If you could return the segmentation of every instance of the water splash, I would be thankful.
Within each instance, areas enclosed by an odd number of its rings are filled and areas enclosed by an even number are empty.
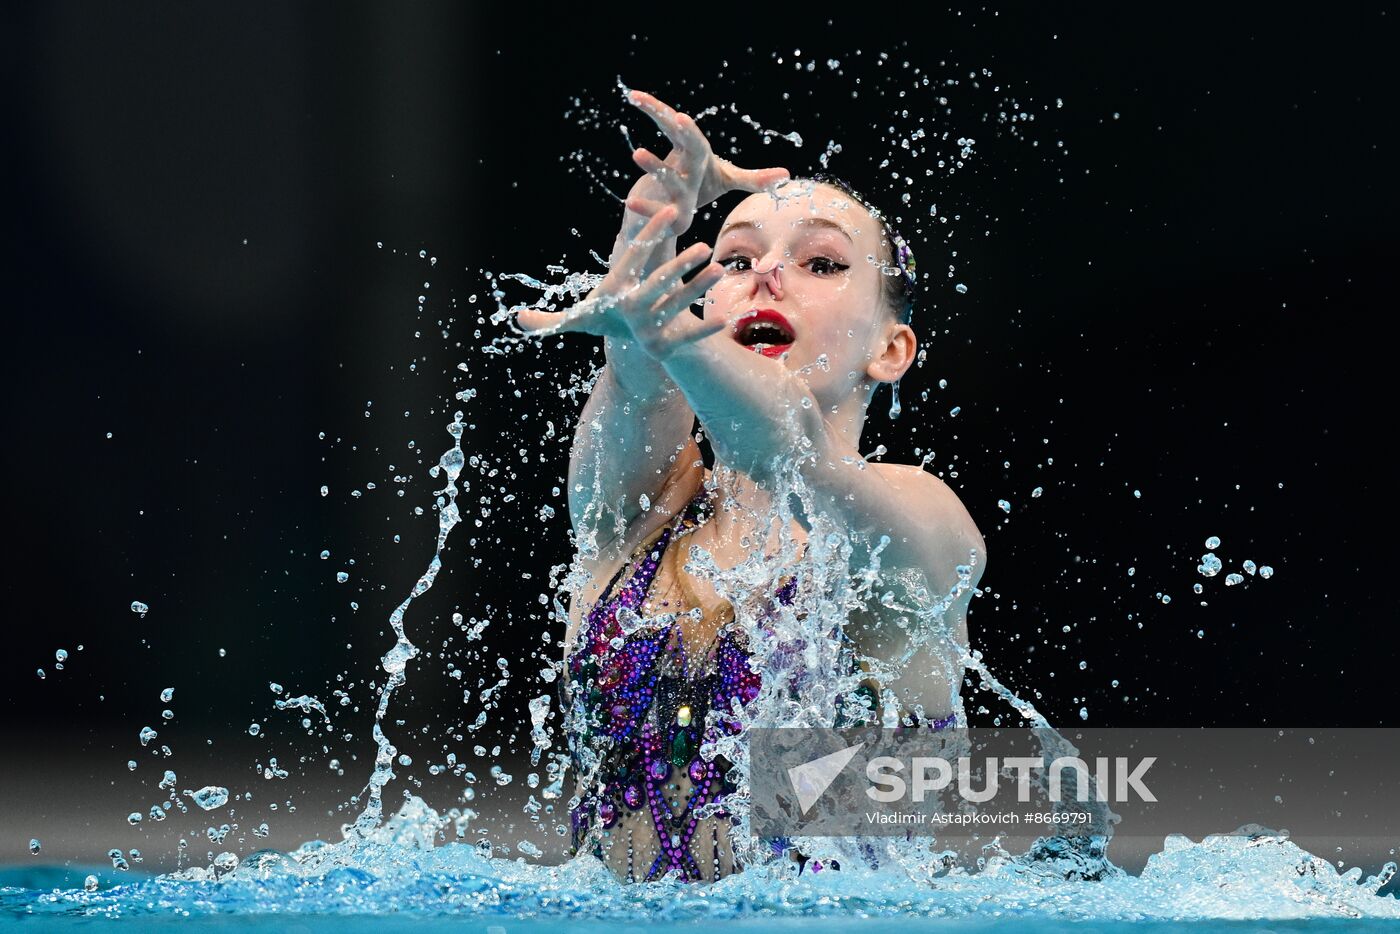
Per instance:
[[[212,865],[167,876],[106,884],[92,873],[79,889],[45,886],[5,889],[4,913],[29,921],[70,916],[143,924],[145,919],[263,915],[275,906],[276,930],[319,915],[335,916],[341,930],[358,930],[354,916],[364,916],[368,931],[388,914],[424,921],[473,919],[585,925],[597,930],[656,929],[700,923],[799,924],[808,932],[841,932],[876,918],[897,925],[1008,921],[1027,931],[1060,931],[1068,923],[1092,923],[1100,930],[1136,930],[1145,922],[1255,921],[1262,930],[1281,921],[1346,921],[1349,932],[1362,920],[1400,921],[1400,900],[1376,894],[1397,874],[1394,861],[1367,877],[1356,867],[1344,873],[1277,834],[1207,837],[1198,842],[1174,834],[1138,876],[1098,871],[1092,859],[1073,852],[1041,853],[1039,859],[1011,856],[991,841],[976,871],[933,861],[929,877],[843,867],[842,872],[799,873],[795,864],[761,866],[703,889],[666,879],[649,885],[622,885],[592,859],[548,867],[488,855],[476,846],[454,840],[456,820],[412,798],[359,848],[332,866],[321,857],[328,844],[311,842],[289,853],[262,849],[242,859],[222,852]]]
[[[438,535],[432,562],[389,619],[396,641],[380,661],[388,680],[379,690],[373,732],[377,750],[366,803],[341,844],[309,843],[288,854],[261,850],[243,858],[227,851],[177,876],[99,891],[98,877],[89,876],[82,892],[51,892],[13,903],[38,912],[128,915],[265,911],[419,913],[469,910],[482,916],[605,919],[640,922],[685,918],[870,917],[928,918],[985,915],[989,904],[1010,917],[1047,920],[1244,917],[1395,917],[1391,906],[1373,895],[1394,873],[1393,865],[1365,882],[1285,842],[1210,838],[1198,844],[1175,837],[1138,880],[1113,870],[1101,840],[1082,850],[1046,847],[1017,857],[989,845],[973,874],[930,841],[882,851],[903,873],[865,874],[855,858],[844,872],[793,877],[793,868],[750,849],[752,870],[701,893],[669,883],[626,889],[593,860],[578,860],[560,868],[517,864],[461,842],[474,811],[454,809],[441,816],[416,797],[383,821],[383,793],[400,759],[383,720],[419,651],[409,637],[404,620],[411,603],[434,585],[448,535],[459,522],[457,481],[464,466],[461,412],[448,427],[454,443],[429,473],[447,472],[447,485],[437,493]],[[799,479],[789,478],[775,507],[748,517],[778,542],[735,567],[723,568],[703,549],[690,549],[685,568],[733,602],[740,620],[760,634],[755,655],[766,688],[751,711],[736,714],[741,725],[830,725],[854,683],[831,633],[843,626],[851,608],[877,602],[908,620],[909,644],[899,657],[867,660],[886,686],[881,701],[887,717],[897,717],[899,678],[922,649],[934,655],[950,685],[960,684],[963,668],[1011,711],[1006,721],[1042,731],[1046,743],[1072,749],[1033,705],[1000,683],[979,652],[959,643],[945,612],[971,586],[971,564],[960,567],[949,593],[881,567],[881,543],[862,542],[829,525],[815,524],[803,550],[791,532],[798,513],[814,515],[811,496]],[[906,207],[923,179],[950,177],[974,156],[974,141],[935,124],[951,115],[947,89],[974,86],[991,73],[936,81],[905,63],[907,80],[862,86],[861,92],[902,99],[906,92],[932,94],[934,106],[903,106],[876,128],[891,148],[878,166]],[[531,289],[532,308],[578,302],[602,277],[551,266],[549,274],[503,273],[491,278],[492,323],[508,320],[504,283]],[[528,700],[531,765],[547,758],[545,800],[560,798],[563,777],[552,739],[550,695]],[[794,567],[803,570],[804,588],[792,607],[770,616],[757,599]],[[954,195],[943,206],[914,211],[930,239],[949,240],[960,209]],[[1021,137],[1036,118],[1031,102],[1008,100],[988,122]],[[777,138],[802,146],[800,133],[768,130],[733,105],[705,107],[698,116],[734,116],[768,143]],[[566,616],[562,598],[586,578],[578,563],[553,575],[555,619]],[[481,348],[484,356],[534,353],[539,345],[510,334]],[[559,396],[577,400],[591,391],[597,371],[557,378]],[[277,708],[320,714],[329,730],[330,716],[319,699],[305,695],[276,701]],[[733,738],[702,751],[746,764],[745,744]],[[456,616],[469,641],[480,638],[489,621]],[[667,625],[674,618],[633,615],[623,629]],[[227,805],[228,790],[209,785],[197,794]],[[844,148],[832,138],[817,160],[823,167]],[[783,697],[783,684],[806,685],[800,704]],[[1244,573],[1268,579],[1273,569],[1246,561]],[[581,556],[597,553],[587,530],[578,541]],[[831,842],[806,840],[804,852],[830,852]],[[890,418],[900,415],[899,385],[893,384]],[[947,700],[961,718],[966,708],[955,690]],[[860,573],[843,573],[861,553],[867,555]],[[210,842],[222,842],[230,827],[210,828]],[[174,791],[176,775],[167,770],[159,787]],[[143,747],[157,735],[149,726],[140,733]],[[133,600],[131,610],[144,618],[149,607]],[[456,397],[466,403],[477,393],[469,386]],[[462,776],[462,766],[449,754],[450,771]],[[548,505],[539,508],[541,522],[555,515]],[[158,822],[166,812],[153,805],[149,816]],[[841,73],[840,61],[829,59],[828,72]],[[813,59],[798,74],[819,73]],[[743,791],[734,802],[742,823]]]
[[[407,596],[390,615],[389,620],[396,639],[395,644],[381,659],[382,669],[390,676],[380,692],[373,729],[373,737],[377,746],[374,770],[368,782],[368,796],[364,809],[352,825],[350,839],[362,841],[379,825],[383,814],[383,789],[394,776],[393,767],[397,751],[383,728],[383,722],[395,691],[405,683],[407,663],[419,653],[407,636],[404,620],[406,612],[414,600],[431,589],[441,567],[441,558],[448,536],[461,520],[456,501],[458,493],[457,482],[465,460],[461,445],[463,429],[462,414],[459,410],[447,428],[454,442],[429,472],[435,478],[445,473],[447,481],[445,487],[436,493],[439,514],[438,531],[434,554],[428,567]]]

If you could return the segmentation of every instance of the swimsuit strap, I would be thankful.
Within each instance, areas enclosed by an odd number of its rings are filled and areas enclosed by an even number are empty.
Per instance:
[[[620,597],[619,584],[630,568],[633,573],[624,589],[627,596],[638,595],[644,599],[659,569],[661,561],[672,541],[693,531],[713,516],[713,492],[703,486],[674,520],[649,544],[639,545],[610,581],[597,605],[610,604]],[[633,608],[641,603],[639,598]]]

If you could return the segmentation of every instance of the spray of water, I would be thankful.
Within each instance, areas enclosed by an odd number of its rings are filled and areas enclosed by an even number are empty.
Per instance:
[[[860,915],[925,917],[977,913],[989,902],[1017,904],[1025,915],[1064,918],[1400,916],[1400,909],[1371,897],[1395,875],[1394,863],[1362,881],[1359,869],[1344,874],[1279,837],[1170,839],[1140,878],[1124,877],[1106,860],[1107,839],[1092,840],[1078,850],[1041,854],[1037,866],[990,843],[970,873],[965,855],[941,849],[934,838],[909,841],[804,839],[794,842],[807,855],[839,857],[848,871],[795,881],[790,866],[772,860],[749,831],[746,730],[760,727],[831,726],[847,713],[860,680],[876,679],[887,726],[919,700],[968,718],[960,688],[965,672],[1011,712],[1010,721],[1032,729],[1050,757],[1076,753],[1033,704],[1005,686],[978,651],[960,643],[946,613],[970,588],[977,556],[952,571],[948,589],[881,563],[884,542],[861,541],[818,510],[797,466],[812,454],[798,447],[774,467],[776,483],[767,507],[739,517],[766,546],[728,568],[703,548],[687,547],[684,569],[732,604],[762,678],[760,694],[749,706],[710,712],[741,727],[701,747],[703,759],[727,758],[739,790],[724,806],[734,822],[730,845],[750,870],[725,880],[707,898],[688,898],[673,883],[623,888],[592,859],[550,869],[490,858],[491,845],[438,844],[464,838],[471,810],[439,813],[413,795],[387,819],[383,799],[399,754],[385,720],[418,652],[406,619],[414,601],[434,586],[450,533],[462,520],[458,505],[464,423],[460,410],[446,428],[454,441],[429,473],[447,482],[435,493],[438,518],[434,557],[389,619],[395,642],[384,655],[373,729],[376,753],[362,808],[339,844],[309,843],[288,854],[260,850],[241,861],[230,851],[175,878],[223,882],[217,895],[173,888],[171,880],[105,893],[94,874],[79,891],[38,894],[28,904],[36,911],[135,912],[281,910],[381,912],[461,910],[491,915],[652,921],[664,917],[727,918],[794,912],[808,917]],[[921,272],[922,309],[945,322],[956,321],[969,267],[954,248],[956,230],[990,226],[945,186],[959,172],[975,170],[978,144],[954,119],[953,97],[992,94],[977,135],[1028,142],[1056,161],[1067,152],[1039,121],[1062,106],[1001,87],[987,69],[934,73],[885,53],[823,58],[795,51],[772,56],[800,99],[804,81],[835,83],[871,104],[872,124],[824,132],[818,166],[881,179],[871,190],[924,257],[946,252],[946,275]],[[519,307],[560,308],[578,304],[603,276],[552,265],[547,274],[501,273],[491,277],[492,324],[504,325]],[[772,129],[737,105],[668,95],[704,122],[717,150],[738,158],[740,135],[765,145],[804,147],[800,131]],[[527,704],[530,765],[546,762],[545,802],[564,800],[566,756],[554,747],[555,726],[568,733],[579,726],[544,693]],[[838,637],[854,614],[878,604],[897,618],[908,639],[894,656],[864,657]],[[575,541],[579,559],[552,572],[549,606],[557,623],[568,619],[568,602],[589,578],[583,564],[598,552],[596,523],[584,522]],[[616,206],[610,148],[573,152],[566,165]],[[632,134],[615,109],[577,99],[565,116],[633,146]],[[539,340],[501,332],[481,345],[482,360],[536,359],[544,353]],[[901,681],[915,664],[932,665],[950,689],[947,698],[902,696]],[[591,392],[597,371],[554,373],[552,390],[577,404]],[[225,806],[230,792],[219,785],[184,793],[201,810]],[[276,707],[331,718],[315,696],[279,697]],[[627,633],[671,625],[675,615],[633,615],[622,621]],[[150,809],[153,822],[179,806],[175,772],[167,771],[160,784],[172,805]],[[794,573],[801,583],[791,604],[775,605],[767,596]],[[1214,880],[1234,872],[1255,882],[1251,891],[1226,890]],[[592,520],[622,514],[595,487]],[[480,640],[489,621],[458,617],[469,641]],[[587,756],[571,781],[587,786],[598,759]],[[1092,899],[1065,880],[1104,879]],[[113,850],[113,868],[123,871],[140,853]],[[745,481],[721,469],[711,483],[719,490]],[[905,409],[895,384],[888,415],[893,420]],[[1199,573],[1211,578],[1222,566],[1208,553]],[[526,300],[508,303],[505,289],[517,286],[530,292]],[[935,457],[926,439],[914,451],[927,467]],[[737,89],[745,78],[726,63],[725,82]],[[930,399],[926,390],[907,399],[913,413]],[[861,871],[876,862],[901,871],[874,875]],[[849,164],[879,140],[869,165]],[[461,776],[465,768],[451,754],[444,769]],[[230,833],[226,824],[208,831],[212,843]],[[536,857],[539,848],[520,840],[519,852]],[[466,403],[478,394],[470,386],[456,396]],[[526,810],[548,812],[531,794]],[[1057,860],[1074,871],[1046,874]],[[143,746],[157,738],[149,726],[140,735]],[[144,616],[148,606],[136,600],[130,610]],[[484,703],[472,728],[488,721]],[[595,432],[587,444],[609,443]]]
[[[463,425],[461,412],[457,412],[447,429],[454,442],[430,472],[434,478],[446,474],[446,485],[436,493],[439,518],[438,530],[433,558],[408,595],[390,614],[389,620],[396,642],[380,661],[388,679],[381,690],[372,733],[377,747],[374,770],[368,782],[365,808],[353,824],[348,835],[361,841],[380,825],[383,815],[383,789],[394,776],[393,765],[397,750],[382,727],[395,691],[406,683],[407,664],[418,655],[418,650],[409,639],[405,625],[405,616],[413,601],[431,589],[442,566],[442,554],[449,535],[460,519],[457,503],[458,490],[457,482],[465,462],[461,442]]]

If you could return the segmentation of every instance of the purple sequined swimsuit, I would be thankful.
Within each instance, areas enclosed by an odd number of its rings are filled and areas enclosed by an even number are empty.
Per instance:
[[[647,811],[660,851],[648,867],[628,867],[629,881],[635,881],[638,870],[647,882],[673,871],[688,882],[706,878],[691,848],[700,821],[695,812],[735,791],[726,777],[731,765],[722,756],[708,762],[698,755],[701,744],[739,731],[733,704],[748,705],[759,693],[761,677],[750,669],[746,635],[732,627],[719,631],[713,668],[699,675],[688,670],[678,622],[638,629],[624,636],[622,620],[640,612],[669,544],[707,521],[713,504],[703,490],[672,525],[620,569],[585,619],[568,662],[565,699],[569,725],[568,740],[575,775],[587,774],[587,759],[597,755],[600,764],[590,788],[580,792],[579,803],[570,812],[575,853],[595,821],[604,831],[616,826],[623,812]],[[693,785],[683,808],[674,813],[664,793],[675,769],[683,769]],[[792,605],[798,581],[791,577],[773,594],[780,604]],[[928,723],[934,730],[948,727],[953,717]],[[867,707],[875,709],[873,691]],[[721,806],[715,817],[726,818]],[[710,710],[717,715],[706,725]]]
[[[706,727],[709,711],[732,711],[735,700],[746,706],[759,692],[760,676],[750,669],[745,636],[731,627],[718,635],[713,670],[700,674],[689,672],[677,622],[641,629],[625,637],[618,613],[639,612],[669,545],[707,520],[712,505],[703,491],[648,549],[618,572],[597,604],[589,612],[569,661],[570,747],[576,773],[582,775],[584,753],[591,749],[602,761],[593,786],[571,812],[574,847],[578,847],[593,820],[607,830],[616,824],[622,810],[647,810],[661,850],[649,867],[635,867],[647,881],[673,871],[689,882],[705,877],[691,849],[699,820],[695,812],[735,790],[725,776],[731,765],[720,756],[709,762],[699,756],[700,743],[718,738],[718,731],[738,732],[733,717],[720,714]],[[683,808],[674,814],[663,793],[675,769],[683,769],[693,785]],[[777,592],[778,599],[790,604],[795,587],[791,581]],[[629,567],[635,567],[630,579],[618,586]]]

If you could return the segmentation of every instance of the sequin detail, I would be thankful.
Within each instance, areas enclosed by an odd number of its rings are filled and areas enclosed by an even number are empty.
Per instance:
[[[624,635],[619,613],[640,611],[668,546],[709,519],[710,497],[702,491],[681,516],[612,580],[603,598],[589,611],[569,666],[570,694],[575,706],[573,723],[585,725],[568,736],[576,770],[583,752],[591,748],[604,761],[594,788],[585,792],[571,814],[574,846],[579,847],[594,820],[607,827],[616,822],[619,808],[648,812],[660,853],[643,873],[647,881],[672,872],[688,882],[705,878],[692,850],[701,807],[718,802],[735,789],[725,776],[731,765],[721,757],[709,762],[698,755],[701,744],[740,729],[731,717],[709,711],[732,711],[735,702],[745,706],[758,695],[762,679],[750,668],[746,637],[734,627],[724,629],[717,637],[713,669],[703,673],[689,671],[678,621]],[[676,813],[665,798],[666,784],[682,775],[688,777],[692,786],[680,811]],[[791,581],[779,590],[778,599],[790,604],[794,590]],[[628,566],[635,569],[622,584]]]

